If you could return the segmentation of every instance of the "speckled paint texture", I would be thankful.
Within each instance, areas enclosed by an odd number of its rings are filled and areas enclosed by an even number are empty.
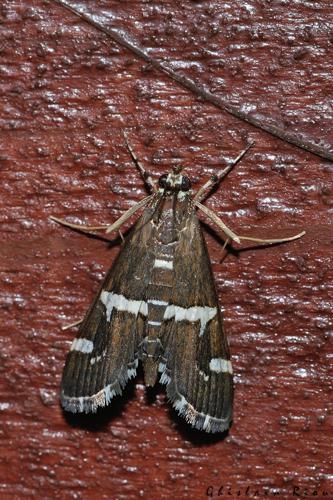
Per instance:
[[[24,498],[65,499],[207,498],[207,494],[243,498],[279,493],[279,498],[293,498],[294,487],[301,497],[328,492],[333,499],[332,452],[332,321],[333,164],[261,132],[209,104],[157,71],[60,6],[43,0],[3,0],[0,6],[0,205],[2,237],[0,251],[1,307],[0,348],[0,499]],[[295,242],[257,249],[252,244],[236,245],[225,257],[221,232],[202,216],[235,372],[235,420],[228,436],[210,436],[191,430],[166,403],[163,386],[146,391],[141,373],[106,410],[87,417],[65,415],[60,408],[58,390],[65,357],[76,329],[61,331],[61,326],[81,318],[99,287],[100,280],[119,250],[119,240],[109,243],[62,228],[47,219],[52,214],[78,224],[112,222],[147,193],[125,150],[122,132],[126,128],[136,152],[155,178],[181,162],[196,187],[253,139],[257,144],[206,202],[236,233],[262,237],[284,237],[306,229],[306,236]],[[279,126],[307,135],[323,147],[332,150],[333,38],[333,8],[330,1],[232,1],[171,2],[117,1],[71,2],[132,39],[154,57],[165,62],[239,107],[261,114]]]

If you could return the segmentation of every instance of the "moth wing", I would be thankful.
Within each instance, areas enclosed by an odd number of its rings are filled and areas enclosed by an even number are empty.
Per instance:
[[[167,384],[166,392],[176,410],[194,427],[209,432],[222,432],[230,427],[232,416],[233,391],[232,370],[228,345],[223,331],[222,322],[210,261],[198,218],[194,211],[188,222],[187,230],[180,232],[180,240],[174,259],[174,281],[172,303],[166,313],[166,320],[162,334],[162,341],[165,348],[165,354],[161,366],[161,382]],[[172,311],[172,304],[176,305]]]
[[[120,394],[128,379],[135,376],[138,363],[138,347],[142,339],[144,329],[146,309],[145,295],[152,261],[150,241],[154,233],[154,227],[151,223],[152,209],[146,208],[106,276],[92,305],[89,309],[67,356],[61,383],[61,402],[65,410],[73,412],[95,412],[98,406],[106,406],[115,394]],[[130,287],[131,297],[126,296]]]

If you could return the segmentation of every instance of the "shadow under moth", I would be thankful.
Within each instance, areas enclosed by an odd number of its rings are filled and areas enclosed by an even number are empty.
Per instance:
[[[129,152],[151,193],[123,214],[114,224],[96,227],[73,225],[55,217],[51,219],[69,227],[86,231],[105,230],[109,232],[119,230],[123,223],[137,211],[143,209],[142,214],[124,243],[117,258],[108,272],[95,299],[81,324],[66,360],[61,385],[61,401],[64,409],[71,412],[93,412],[109,403],[115,395],[119,395],[129,379],[135,377],[139,361],[143,364],[145,385],[152,386],[158,381],[166,386],[167,397],[177,411],[194,428],[208,432],[223,432],[230,427],[232,419],[233,395],[232,366],[226,337],[223,331],[222,322],[211,266],[196,210],[200,210],[226,234],[226,244],[231,240],[239,243],[243,240],[265,243],[275,243],[293,240],[302,236],[304,232],[285,239],[263,239],[237,235],[212,211],[201,203],[213,186],[217,185],[247,151],[251,144],[233,161],[202,185],[195,194],[191,191],[191,180],[177,168],[159,178],[158,183],[146,172],[126,138]]]

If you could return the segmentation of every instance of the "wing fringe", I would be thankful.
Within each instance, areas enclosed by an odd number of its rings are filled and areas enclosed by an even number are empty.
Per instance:
[[[64,410],[74,413],[96,413],[98,408],[107,406],[115,395],[122,395],[122,391],[130,378],[135,378],[138,364],[138,359],[135,360],[122,369],[116,381],[109,384],[96,393],[90,396],[83,396],[79,397],[67,396],[64,392],[64,390],[61,391],[61,403]]]
[[[211,433],[221,433],[226,431],[230,428],[232,421],[231,415],[224,418],[219,418],[206,414],[200,412],[195,409],[193,405],[190,404],[183,395],[179,393],[176,387],[175,381],[171,380],[166,387],[166,391],[168,399],[179,415],[185,419],[193,428]],[[170,377],[167,373],[166,376]],[[161,377],[162,379],[164,372]]]

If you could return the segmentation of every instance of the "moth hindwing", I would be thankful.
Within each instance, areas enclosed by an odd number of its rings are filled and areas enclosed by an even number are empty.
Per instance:
[[[230,427],[232,416],[233,391],[232,370],[227,342],[222,329],[222,321],[206,246],[195,210],[195,199],[191,194],[190,179],[175,170],[160,177],[158,186],[148,201],[142,215],[137,222],[104,280],[100,290],[79,329],[78,336],[73,342],[67,357],[62,379],[61,399],[64,409],[71,412],[95,412],[99,406],[106,406],[116,394],[120,394],[127,381],[136,375],[138,361],[143,363],[145,385],[153,386],[157,380],[166,385],[167,396],[179,414],[185,418],[193,427],[209,432],[222,432]]]

